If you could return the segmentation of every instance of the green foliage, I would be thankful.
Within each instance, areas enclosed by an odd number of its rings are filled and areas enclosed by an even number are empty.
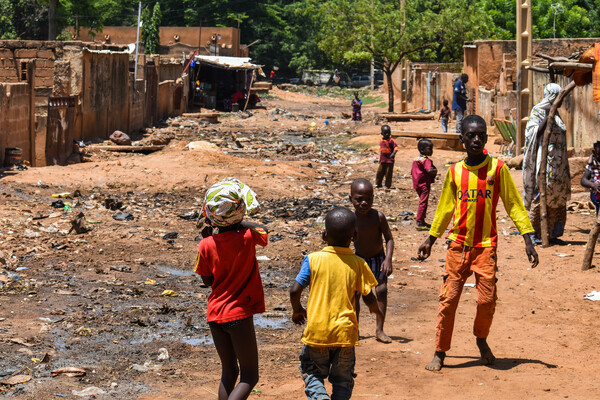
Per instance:
[[[141,29],[142,43],[145,54],[157,54],[160,45],[159,28],[161,24],[162,16],[159,2],[154,4],[154,7],[151,15],[148,7],[144,8],[142,12],[142,31]]]
[[[8,0],[0,0],[0,39],[16,39],[17,37],[16,31],[11,17],[14,12],[13,8],[12,1]]]

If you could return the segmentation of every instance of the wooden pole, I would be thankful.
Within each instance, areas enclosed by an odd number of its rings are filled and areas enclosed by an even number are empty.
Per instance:
[[[525,68],[532,65],[532,17],[531,0],[516,0],[516,42],[517,62],[516,66],[517,78],[517,101],[516,138],[515,155],[521,155],[524,142],[524,135],[529,113],[533,104],[532,81],[533,76],[531,71]]]
[[[254,79],[255,73],[253,70],[253,72],[248,90],[247,96],[244,108],[243,107],[243,111],[247,111],[246,110],[249,100],[251,94],[251,90]]]
[[[599,214],[594,225],[590,232],[587,244],[584,255],[581,271],[585,271],[591,268],[591,265],[596,244],[598,237],[600,234],[600,216]]]
[[[549,139],[555,120],[555,115],[559,106],[567,95],[574,89],[576,85],[574,81],[571,81],[559,94],[553,103],[548,115],[546,126],[543,134],[541,159],[540,166],[540,170],[537,178],[537,184],[540,194],[540,212],[542,243],[543,247],[549,247],[548,222],[548,216],[546,198],[546,188],[547,180],[546,176]]]

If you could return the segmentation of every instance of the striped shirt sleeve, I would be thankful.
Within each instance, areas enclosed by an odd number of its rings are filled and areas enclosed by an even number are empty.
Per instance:
[[[447,170],[439,201],[429,233],[430,235],[438,238],[443,235],[455,212],[457,198],[456,191],[457,189],[452,176],[452,167]]]
[[[506,211],[515,224],[518,230],[521,235],[534,232],[534,230],[530,221],[522,200],[510,173],[508,168],[505,164],[500,168],[499,181],[500,195]]]

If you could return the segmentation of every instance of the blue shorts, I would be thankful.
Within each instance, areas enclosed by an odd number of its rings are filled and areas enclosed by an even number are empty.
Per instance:
[[[363,257],[359,255],[359,257],[363,258],[368,265],[376,279],[379,285],[386,283],[388,278],[383,270],[382,266],[385,259],[385,255],[379,255],[372,257]]]

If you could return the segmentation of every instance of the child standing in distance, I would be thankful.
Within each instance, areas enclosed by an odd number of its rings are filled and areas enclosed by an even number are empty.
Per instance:
[[[204,208],[205,218],[209,225],[202,232],[204,239],[200,242],[194,271],[201,276],[203,283],[212,287],[206,314],[216,349],[222,364],[222,373],[218,396],[218,400],[242,400],[247,398],[258,381],[259,373],[257,345],[252,315],[265,312],[264,295],[256,258],[255,245],[266,246],[268,242],[268,237],[264,226],[242,220],[247,210],[257,212],[258,208],[254,193],[235,178],[228,178],[209,188],[206,194]],[[218,234],[212,234],[212,227],[218,227]],[[240,382],[235,386],[239,374]]]
[[[328,212],[325,219],[325,230],[322,235],[328,246],[305,257],[300,271],[290,290],[290,299],[293,310],[292,321],[299,325],[308,322],[302,336],[303,348],[300,355],[300,368],[305,385],[305,393],[308,399],[313,400],[329,399],[323,380],[327,377],[332,385],[332,399],[346,400],[351,398],[354,385],[355,348],[358,344],[358,324],[354,307],[355,292],[360,291],[371,311],[379,316],[380,312],[372,288],[377,285],[377,281],[364,261],[353,253],[349,246],[356,234],[356,217],[349,209],[338,207]],[[301,296],[303,289],[310,285],[310,291],[306,311],[301,304]]]
[[[473,331],[483,364],[494,364],[495,358],[487,342],[497,300],[496,281],[497,246],[496,211],[498,199],[502,198],[505,209],[517,227],[525,242],[525,250],[533,269],[538,265],[538,257],[529,235],[533,230],[519,193],[505,163],[482,153],[487,140],[487,128],[484,119],[477,115],[470,115],[464,118],[460,139],[467,151],[466,159],[451,166],[447,172],[438,206],[428,237],[418,249],[418,258],[423,260],[429,257],[433,244],[444,232],[451,219],[453,224],[448,236],[451,241],[448,247],[446,258],[446,271],[441,288],[436,333],[436,345],[434,358],[425,368],[432,371],[438,371],[442,368],[446,354],[450,348],[456,310],[466,279],[474,273],[476,278],[477,308]]]
[[[425,230],[429,228],[425,221],[431,184],[433,183],[437,174],[437,170],[430,158],[433,152],[433,143],[428,139],[421,139],[418,143],[418,148],[420,155],[413,161],[411,173],[412,174],[413,186],[419,196],[419,204],[416,219],[416,226],[417,230]]]
[[[378,170],[376,174],[376,187],[381,189],[383,179],[385,175],[385,186],[387,189],[391,189],[394,163],[398,147],[396,143],[391,137],[391,128],[387,125],[382,125],[381,130],[382,139],[380,142],[380,162]]]
[[[589,158],[583,175],[581,179],[581,186],[591,189],[590,199],[595,206],[597,216],[600,206],[600,141],[597,141],[593,147],[593,151]]]
[[[443,106],[440,110],[440,114],[439,115],[438,120],[441,120],[441,124],[443,132],[446,133],[448,128],[448,123],[451,110],[450,109],[448,105],[449,104],[448,100],[444,99],[443,102]]]
[[[375,294],[381,315],[377,315],[376,340],[385,343],[391,343],[392,339],[383,331],[387,307],[387,297],[388,291],[387,282],[388,276],[392,274],[392,261],[394,246],[394,241],[385,216],[382,212],[372,208],[373,202],[373,187],[368,180],[362,178],[352,181],[350,199],[354,207],[357,222],[356,227],[357,236],[354,242],[356,255],[364,259],[377,281],[377,285],[375,289]],[[360,312],[360,296],[357,296],[355,305],[357,320]],[[383,240],[385,240],[385,250],[384,252]]]
[[[362,100],[360,100],[358,91],[354,91],[354,98],[351,103],[353,109],[352,112],[352,121],[362,121],[361,109],[362,105]]]

